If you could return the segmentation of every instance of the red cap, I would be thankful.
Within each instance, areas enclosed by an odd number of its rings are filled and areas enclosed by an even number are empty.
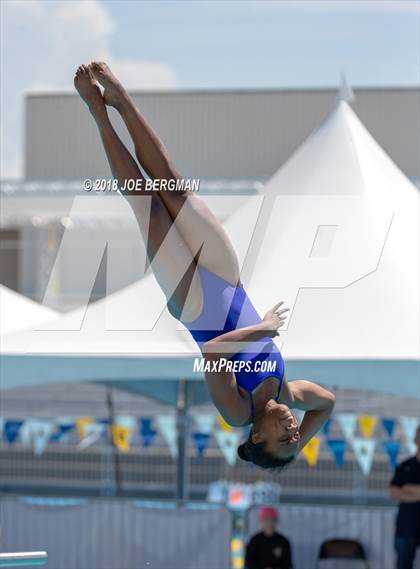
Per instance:
[[[278,518],[278,512],[276,508],[272,507],[265,507],[260,510],[260,512],[259,516],[261,521],[266,519],[270,519],[277,520]]]

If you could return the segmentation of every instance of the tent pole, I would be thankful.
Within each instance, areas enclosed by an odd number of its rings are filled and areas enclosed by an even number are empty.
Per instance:
[[[177,481],[176,498],[179,504],[183,503],[187,497],[187,456],[186,452],[188,429],[188,381],[183,379],[178,382],[177,415],[177,440],[178,444],[177,463]]]
[[[107,385],[107,403],[109,423],[109,434],[113,451],[114,475],[115,486],[117,495],[121,493],[122,484],[119,453],[113,437],[112,427],[115,423],[114,404],[112,394],[112,387]]]

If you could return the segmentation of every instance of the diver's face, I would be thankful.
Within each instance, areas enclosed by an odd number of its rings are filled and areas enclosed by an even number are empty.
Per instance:
[[[276,403],[273,399],[267,402],[263,415],[254,426],[254,432],[253,439],[255,443],[264,442],[266,452],[276,458],[288,458],[297,454],[299,450],[299,444],[300,440],[299,427],[297,420],[290,408],[283,404]]]

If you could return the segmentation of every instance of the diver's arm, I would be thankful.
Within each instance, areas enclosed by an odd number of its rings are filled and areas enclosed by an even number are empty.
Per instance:
[[[296,380],[287,384],[290,390],[293,402],[293,407],[306,411],[299,429],[300,435],[300,447],[303,448],[309,441],[323,426],[330,416],[333,410],[335,402],[335,398],[334,394],[315,383],[304,380]]]
[[[260,324],[258,324],[238,329],[231,331],[216,337],[206,342],[203,347],[203,353],[209,357],[224,357],[228,359],[243,349],[247,344],[265,337],[267,337],[267,332],[260,322]]]
[[[331,414],[333,408],[332,404],[329,409],[319,410],[314,410],[306,411],[300,426],[299,428],[300,438],[299,447],[303,448],[311,439],[322,427],[328,419]]]
[[[290,309],[280,307],[284,302],[280,302],[267,312],[262,321],[254,325],[233,330],[224,334],[220,335],[205,343],[203,347],[203,353],[210,358],[213,356],[217,358],[224,357],[228,359],[245,348],[247,344],[268,337],[272,338],[278,335],[277,329],[284,325],[285,318],[284,314]]]
[[[287,383],[290,390],[294,407],[305,411],[316,410],[324,410],[329,408],[335,403],[335,397],[333,393],[313,382],[305,380],[294,380]]]

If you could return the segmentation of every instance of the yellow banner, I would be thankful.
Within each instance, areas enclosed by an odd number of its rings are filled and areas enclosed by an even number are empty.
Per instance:
[[[224,419],[221,415],[219,415],[217,421],[218,419],[218,423],[221,429],[222,430],[226,432],[233,432],[234,430]]]
[[[377,417],[368,415],[361,415],[359,418],[359,424],[361,432],[364,438],[371,438],[374,432],[375,428],[377,424]]]
[[[130,438],[131,432],[129,428],[116,425],[112,425],[112,431],[113,441],[116,447],[120,450],[124,451],[128,451],[130,446]]]
[[[77,418],[76,419],[76,427],[80,440],[83,440],[86,436],[86,429],[87,425],[92,423],[93,421],[94,420],[90,417],[79,417]]]
[[[306,459],[308,464],[312,467],[317,464],[320,446],[320,438],[316,436],[310,440],[302,450],[303,454]]]

